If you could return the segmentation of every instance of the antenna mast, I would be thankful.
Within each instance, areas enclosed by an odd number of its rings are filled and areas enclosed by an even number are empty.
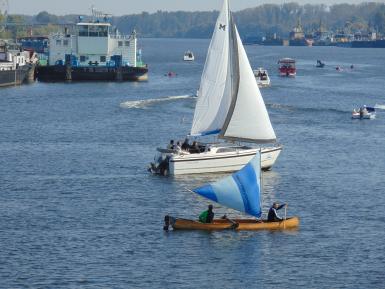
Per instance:
[[[107,20],[112,18],[112,14],[105,13],[102,11],[96,9],[94,5],[91,6],[92,17],[92,21],[94,22],[101,19],[106,22],[107,22]]]

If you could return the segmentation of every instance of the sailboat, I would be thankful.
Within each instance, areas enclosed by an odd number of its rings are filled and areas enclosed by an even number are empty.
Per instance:
[[[258,151],[251,161],[239,171],[214,183],[211,183],[195,189],[192,191],[222,205],[250,215],[259,219],[231,219],[227,218],[219,219],[214,219],[212,223],[202,223],[198,221],[171,217],[166,215],[164,229],[168,230],[170,224],[174,230],[223,230],[227,229],[242,230],[271,230],[294,229],[299,226],[299,217],[294,217],[286,218],[286,212],[285,217],[282,221],[269,221],[261,219],[262,214],[261,201],[262,192],[261,181],[261,153]]]
[[[197,142],[192,150],[178,151],[171,149],[157,148],[158,153],[155,157],[155,162],[151,164],[150,171],[155,173],[175,175],[197,173],[224,172],[230,172],[238,170],[251,160],[260,148],[241,144],[241,142],[254,143],[258,145],[276,142],[276,136],[270,121],[266,107],[254,77],[254,75],[229,8],[228,0],[224,0],[222,9],[217,20],[209,48],[200,84],[191,131],[189,137],[200,137],[213,135],[224,141],[220,142],[208,143]],[[266,170],[271,169],[283,147],[279,145],[262,148],[262,168]]]

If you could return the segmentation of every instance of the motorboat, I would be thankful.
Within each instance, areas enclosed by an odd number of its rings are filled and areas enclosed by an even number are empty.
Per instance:
[[[324,64],[321,60],[317,60],[317,62],[316,67],[319,68],[323,68],[325,66],[325,62]]]
[[[290,58],[283,58],[278,61],[279,66],[279,70],[280,76],[292,77],[296,76],[296,62],[294,59]]]
[[[364,106],[358,109],[353,109],[352,115],[352,119],[375,119],[376,115],[376,112],[374,107],[370,107]]]
[[[255,70],[253,70],[253,71],[255,78],[257,82],[257,84],[259,88],[266,87],[270,86],[270,79],[267,70],[263,68],[259,68]]]
[[[276,136],[273,128],[263,99],[255,78],[232,15],[229,10],[227,0],[224,5],[219,15],[211,41],[201,79],[191,130],[188,137],[195,140],[193,144],[189,144],[192,148],[182,151],[177,145],[168,149],[158,147],[154,162],[150,164],[149,171],[163,175],[171,175],[236,171],[249,162],[260,148],[262,152],[262,169],[269,169],[273,166],[283,147],[276,143]],[[203,142],[207,136],[214,136],[217,140],[213,143]]]
[[[194,61],[195,59],[194,55],[192,51],[189,50],[185,52],[184,55],[183,60],[186,61]]]

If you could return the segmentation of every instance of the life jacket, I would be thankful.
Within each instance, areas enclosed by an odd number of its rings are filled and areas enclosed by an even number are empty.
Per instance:
[[[276,209],[272,207],[272,208],[269,209],[268,216],[268,221],[275,221],[280,220],[280,219],[277,214],[277,210]]]
[[[199,221],[202,223],[207,223],[208,214],[208,210],[207,210],[203,212],[199,215]]]

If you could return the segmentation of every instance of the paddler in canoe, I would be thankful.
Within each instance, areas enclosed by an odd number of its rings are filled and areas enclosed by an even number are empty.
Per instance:
[[[283,208],[285,208],[286,211],[287,205],[288,204],[284,204],[280,205],[279,203],[275,202],[274,202],[272,206],[273,207],[270,207],[268,214],[268,219],[266,219],[270,222],[282,221],[284,219],[280,217],[279,216],[277,211]]]
[[[174,230],[223,230],[227,229],[244,230],[260,230],[264,229],[271,230],[293,229],[299,227],[299,217],[286,218],[286,204],[282,205],[275,203],[270,210],[270,216],[265,220],[262,219],[261,195],[261,167],[260,152],[257,152],[255,157],[244,167],[239,171],[214,183],[211,183],[195,189],[191,191],[220,204],[255,217],[257,219],[231,219],[227,218],[221,219],[211,219],[214,215],[212,208],[201,214],[200,221],[172,217],[167,215],[165,218],[165,224],[164,229],[168,230],[170,224]],[[278,217],[277,210],[285,207],[285,218]],[[210,219],[208,217],[210,211]]]
[[[208,207],[208,210],[202,212],[199,216],[199,222],[204,223],[212,223],[214,219],[213,205],[210,204]]]

